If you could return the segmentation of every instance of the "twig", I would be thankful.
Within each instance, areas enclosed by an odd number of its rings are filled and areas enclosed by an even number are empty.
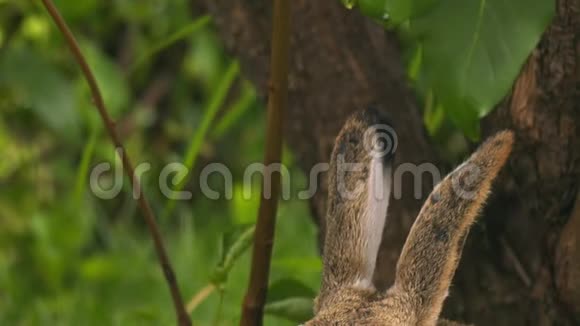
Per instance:
[[[187,312],[191,314],[197,307],[200,304],[207,299],[207,297],[217,289],[216,285],[212,283],[210,283],[194,295],[187,305]]]
[[[264,163],[266,167],[281,162],[283,119],[287,104],[288,90],[289,49],[290,37],[290,17],[291,13],[290,0],[274,0],[274,7],[272,41],[268,108],[266,144]],[[261,199],[256,226],[251,269],[250,280],[243,304],[242,311],[241,325],[247,326],[262,325],[263,312],[267,294],[270,266],[274,235],[277,207],[279,197],[281,178],[280,173],[273,173],[269,185],[264,180]],[[265,187],[270,187],[270,196],[264,196]]]
[[[520,278],[524,285],[529,288],[532,284],[531,278],[522,264],[518,258],[514,250],[508,242],[505,237],[501,236],[500,238],[500,242],[503,247],[509,261],[512,262],[514,268],[517,274]]]
[[[139,190],[138,204],[153,239],[154,245],[156,251],[168,285],[170,289],[178,321],[178,325],[185,326],[191,325],[191,321],[185,309],[180,293],[176,278],[164,246],[161,235],[152,210],[142,191],[140,183],[134,173],[134,169],[122,144],[115,128],[115,125],[108,113],[97,83],[95,78],[74,36],[52,1],[53,0],[42,0],[44,5],[65,38],[68,45],[90,87],[94,103],[109,134],[115,147],[121,150],[124,155],[121,155],[122,163],[127,175],[132,181],[133,189]]]

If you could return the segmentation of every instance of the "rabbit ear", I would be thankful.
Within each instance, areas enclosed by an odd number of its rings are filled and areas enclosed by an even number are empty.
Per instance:
[[[372,278],[386,218],[388,204],[391,191],[391,165],[397,143],[384,137],[380,130],[383,126],[388,127],[387,120],[376,110],[370,109],[357,112],[348,119],[337,137],[332,154],[329,175],[329,193],[324,246],[323,251],[323,273],[321,289],[317,302],[317,309],[323,309],[328,303],[328,298],[346,288],[372,288]]]
[[[452,278],[456,270],[469,229],[488,196],[491,184],[506,161],[512,148],[513,140],[513,133],[506,131],[498,134],[486,142],[463,164],[445,178],[433,191],[425,203],[411,230],[403,249],[397,265],[395,285],[392,290],[415,298],[417,305],[414,309],[420,324],[435,325]]]
[[[350,178],[346,177],[347,183],[357,181],[358,188],[352,193],[346,194],[341,187],[336,185],[340,182],[341,175],[331,177],[329,190],[337,192],[329,197],[329,205],[326,224],[327,228],[323,256],[323,279],[319,299],[319,305],[323,306],[326,294],[348,287],[352,287],[368,289],[373,287],[372,280],[379,247],[381,242],[391,190],[391,163],[379,158],[365,161],[366,166],[360,166],[360,175],[364,174],[367,179],[361,181],[358,177]]]

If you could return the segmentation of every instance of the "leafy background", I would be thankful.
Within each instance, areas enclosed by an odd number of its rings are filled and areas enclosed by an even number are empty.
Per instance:
[[[88,89],[59,34],[38,2],[0,1],[0,109],[0,145],[2,155],[0,173],[0,325],[169,325],[175,321],[171,301],[147,233],[132,199],[125,191],[112,200],[102,200],[91,193],[87,180],[92,167],[101,162],[113,162],[115,153],[90,102]],[[191,314],[199,325],[234,324],[239,318],[241,299],[246,288],[250,258],[247,250],[239,250],[240,257],[224,269],[223,260],[239,232],[255,221],[258,199],[245,200],[241,195],[243,170],[246,165],[261,161],[264,129],[264,108],[251,85],[240,76],[238,63],[225,54],[211,21],[187,1],[61,1],[55,2],[81,41],[81,45],[97,77],[109,109],[116,120],[130,156],[137,162],[150,162],[153,171],[144,176],[145,188],[154,208],[162,218],[160,222],[186,301],[211,283],[219,286]],[[294,306],[309,302],[317,287],[321,265],[315,241],[317,232],[310,220],[307,202],[287,199],[281,203],[272,273],[273,285],[271,315],[287,313],[286,305]],[[233,200],[211,200],[202,196],[195,182],[199,167],[211,162],[227,164],[234,174]],[[194,193],[190,201],[169,202],[156,187],[156,176],[164,164],[181,161],[194,170],[194,176],[179,186]],[[305,179],[286,155],[292,174],[292,189],[305,189]],[[210,179],[212,186],[224,195],[223,181]],[[269,316],[268,323],[293,324]],[[298,296],[285,303],[292,294]]]
[[[151,0],[77,1],[59,0],[55,2],[74,31],[96,75],[109,108],[132,160],[151,163],[153,170],[144,175],[144,189],[160,219],[160,224],[186,301],[198,296],[191,318],[199,325],[236,325],[249,273],[249,246],[258,203],[256,196],[260,183],[253,184],[253,199],[243,199],[241,182],[246,165],[261,161],[264,142],[264,105],[252,85],[241,76],[238,63],[224,52],[211,20],[192,0]],[[0,325],[168,325],[175,321],[170,298],[145,228],[126,185],[120,195],[111,200],[101,200],[90,191],[88,180],[92,167],[101,162],[114,162],[114,151],[91,104],[88,89],[59,34],[38,1],[0,0]],[[478,139],[478,119],[487,114],[506,92],[554,12],[550,2],[520,0],[504,1],[415,0],[411,1],[343,0],[348,8],[357,8],[387,28],[396,28],[405,44],[409,76],[424,107],[425,125],[448,160],[454,163],[466,154],[470,139]],[[319,281],[321,264],[307,202],[296,199],[282,200],[277,227],[266,324],[291,325],[308,317]],[[197,182],[200,168],[211,162],[223,163],[232,170],[234,178],[233,200],[210,200],[201,195]],[[191,201],[168,201],[157,188],[157,177],[164,164],[181,161],[193,171],[189,179],[176,183],[175,188],[193,191]],[[291,173],[290,183],[293,194],[307,187],[305,176],[297,168],[288,149],[283,155]],[[224,194],[222,179],[210,179],[211,185]],[[107,174],[105,183],[114,177]]]

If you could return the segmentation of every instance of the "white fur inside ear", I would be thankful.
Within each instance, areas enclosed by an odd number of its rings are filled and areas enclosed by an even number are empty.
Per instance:
[[[365,270],[362,278],[372,284],[372,277],[374,272],[378,251],[382,238],[383,231],[387,215],[387,210],[391,192],[391,187],[392,181],[390,164],[387,168],[381,158],[375,158],[371,160],[371,165],[369,170],[369,174],[366,209],[362,219],[365,245],[363,255],[365,262]]]

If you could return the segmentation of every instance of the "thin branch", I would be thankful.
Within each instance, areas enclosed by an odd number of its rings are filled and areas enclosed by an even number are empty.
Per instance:
[[[216,284],[210,283],[199,291],[199,292],[194,295],[187,305],[187,311],[191,314],[197,307],[200,304],[208,298],[210,294],[214,292],[217,288]]]
[[[155,249],[165,277],[168,285],[170,289],[178,321],[178,325],[183,326],[188,326],[192,324],[186,311],[180,293],[175,274],[172,268],[153,212],[143,193],[139,180],[135,175],[133,166],[122,144],[115,128],[115,125],[108,113],[96,80],[74,36],[52,1],[53,0],[42,0],[44,5],[65,38],[68,45],[83,73],[89,85],[92,95],[94,103],[110,136],[115,147],[121,150],[121,157],[124,169],[130,180],[132,180],[133,189],[139,190],[138,204],[153,239]]]
[[[270,75],[265,157],[263,162],[267,167],[281,162],[283,119],[287,104],[288,90],[289,51],[290,37],[290,17],[291,13],[290,0],[275,0],[274,5]],[[280,173],[273,173],[270,184],[263,183],[262,196],[260,204],[256,226],[251,268],[250,281],[243,304],[242,311],[241,325],[247,326],[262,325],[263,312],[267,294],[270,266],[274,236],[278,200],[280,191],[281,179]],[[265,187],[270,187],[270,196],[264,196]]]
[[[504,249],[507,259],[512,263],[515,270],[520,279],[527,288],[531,287],[532,283],[531,278],[518,257],[515,252],[515,251],[504,236],[500,236],[499,240],[501,245]]]

